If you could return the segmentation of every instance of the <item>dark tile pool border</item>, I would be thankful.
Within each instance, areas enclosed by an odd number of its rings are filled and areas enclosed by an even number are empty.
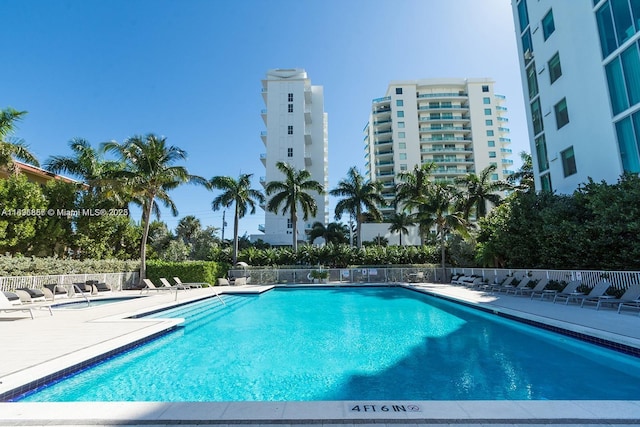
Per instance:
[[[51,374],[42,377],[16,388],[0,394],[0,402],[9,402],[16,398],[31,392],[35,392],[42,387],[61,380],[67,377],[87,369],[97,364],[152,341],[175,330],[181,326],[175,325],[161,331],[157,332],[148,336],[93,357],[73,365]]]
[[[418,289],[408,286],[398,285],[413,291],[458,304],[493,315],[522,323],[531,326],[574,338],[582,341],[622,353],[628,355],[640,358],[640,348],[597,337],[587,334],[574,331],[556,326],[506,313],[494,308],[485,307],[483,306],[436,293],[425,289]]]

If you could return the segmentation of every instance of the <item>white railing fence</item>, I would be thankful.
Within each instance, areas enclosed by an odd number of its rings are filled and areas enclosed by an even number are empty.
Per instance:
[[[23,276],[16,276],[0,277],[0,291],[12,291],[16,289],[23,288],[41,289],[50,284],[65,285],[71,285],[75,283],[84,283],[88,280],[96,280],[102,283],[105,283],[111,286],[112,290],[119,291],[131,287],[137,283],[139,274],[138,272],[121,272],[119,273],[67,274],[59,275]]]

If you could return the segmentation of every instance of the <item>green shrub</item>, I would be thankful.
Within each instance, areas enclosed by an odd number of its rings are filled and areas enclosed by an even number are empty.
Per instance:
[[[51,257],[44,258],[3,255],[0,258],[0,276],[24,276],[45,275],[72,274],[81,273],[83,274],[125,272],[138,271],[140,267],[139,261],[127,261],[107,259],[108,260],[90,260],[62,259]]]
[[[188,283],[203,282],[215,285],[217,278],[225,277],[229,268],[229,264],[207,261],[191,261],[175,262],[152,260],[147,263],[147,269],[146,276],[155,283],[159,285],[159,279],[163,277],[169,279],[171,283],[173,277],[179,277],[182,282]]]

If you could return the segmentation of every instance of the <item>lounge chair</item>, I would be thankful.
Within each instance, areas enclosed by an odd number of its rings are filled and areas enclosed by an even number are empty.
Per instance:
[[[410,273],[408,277],[408,282],[413,283],[423,282],[424,280],[424,272],[420,271],[415,273]]]
[[[29,305],[15,304],[10,301],[7,297],[4,292],[0,292],[0,312],[16,312],[14,311],[28,312],[31,318],[34,319],[33,309],[36,308],[44,309],[48,309],[50,315],[54,315],[51,309],[51,306],[47,305]]]
[[[498,291],[500,291],[505,288],[512,288],[514,287],[513,282],[517,280],[518,280],[518,278],[514,276],[506,276],[501,282],[490,285],[487,286],[486,289],[493,293],[493,292]]]
[[[156,287],[150,279],[149,279],[144,278],[143,282],[145,286],[140,290],[141,295],[144,291],[172,291],[178,288],[161,286],[162,287]]]
[[[217,285],[220,286],[229,286],[230,284],[228,279],[224,278],[218,278],[217,281]]]
[[[47,300],[54,300],[62,298],[68,298],[68,291],[65,287],[55,284],[46,284],[42,290]]]
[[[554,298],[554,303],[560,299],[564,299],[565,305],[572,301],[576,302],[581,301],[585,298],[591,298],[598,297],[604,295],[607,290],[611,285],[611,283],[604,280],[600,280],[591,290],[588,294],[580,293],[574,290],[574,291],[569,293],[565,292],[561,294],[557,294]]]
[[[20,299],[19,295],[14,292],[7,291],[3,291],[3,293],[7,300],[13,305],[21,305],[22,303]]]
[[[521,279],[517,286],[506,286],[499,290],[500,291],[504,291],[506,295],[507,295],[512,292],[513,292],[515,296],[518,292],[528,288],[529,289],[530,289],[528,285],[531,281],[532,280],[528,277],[523,277],[525,278]]]
[[[535,296],[540,296],[540,300],[543,300],[548,297],[550,298],[554,298],[558,295],[569,293],[574,293],[579,286],[583,283],[579,280],[575,280],[570,282],[560,291],[553,289],[544,289],[540,292],[531,294],[531,300]]]
[[[239,286],[246,285],[247,283],[247,278],[245,277],[239,277],[234,280],[234,284],[235,286]]]
[[[159,279],[162,284],[161,288],[162,287],[176,289],[186,290],[190,288],[189,287],[181,284],[179,285],[171,285],[169,281],[165,278],[161,278]]]
[[[515,295],[529,296],[533,294],[533,293],[542,292],[549,283],[549,279],[545,278],[538,280],[534,287],[532,288],[528,286],[523,288],[518,288],[514,294]]]
[[[42,290],[34,288],[18,288],[15,293],[19,296],[22,302],[32,302],[45,301],[46,299],[44,292]]]
[[[173,277],[173,278],[177,285],[182,285],[187,286],[193,288],[202,288],[204,284],[205,285],[210,286],[210,284],[206,282],[194,282],[186,283],[182,282],[180,278],[178,277]]]
[[[640,298],[640,284],[634,284],[627,288],[623,294],[618,298],[613,297],[605,295],[591,298],[592,297],[582,299],[581,307],[584,307],[585,304],[595,304],[597,311],[603,305],[609,305],[613,306],[618,305],[618,309],[620,309],[620,305],[626,303],[633,303]]]
[[[92,294],[103,294],[110,293],[113,291],[112,290],[111,286],[105,283],[100,282],[97,280],[87,280],[85,285],[93,287],[92,288]]]

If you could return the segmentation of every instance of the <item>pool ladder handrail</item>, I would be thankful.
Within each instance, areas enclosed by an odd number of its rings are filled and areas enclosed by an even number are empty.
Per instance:
[[[219,294],[220,293],[215,293],[215,295],[221,303],[225,306],[226,306],[226,304]]]
[[[73,284],[74,289],[79,293],[80,293],[85,300],[86,300],[88,308],[90,306],[90,302],[89,298],[85,295],[85,292],[81,291],[77,284]]]

